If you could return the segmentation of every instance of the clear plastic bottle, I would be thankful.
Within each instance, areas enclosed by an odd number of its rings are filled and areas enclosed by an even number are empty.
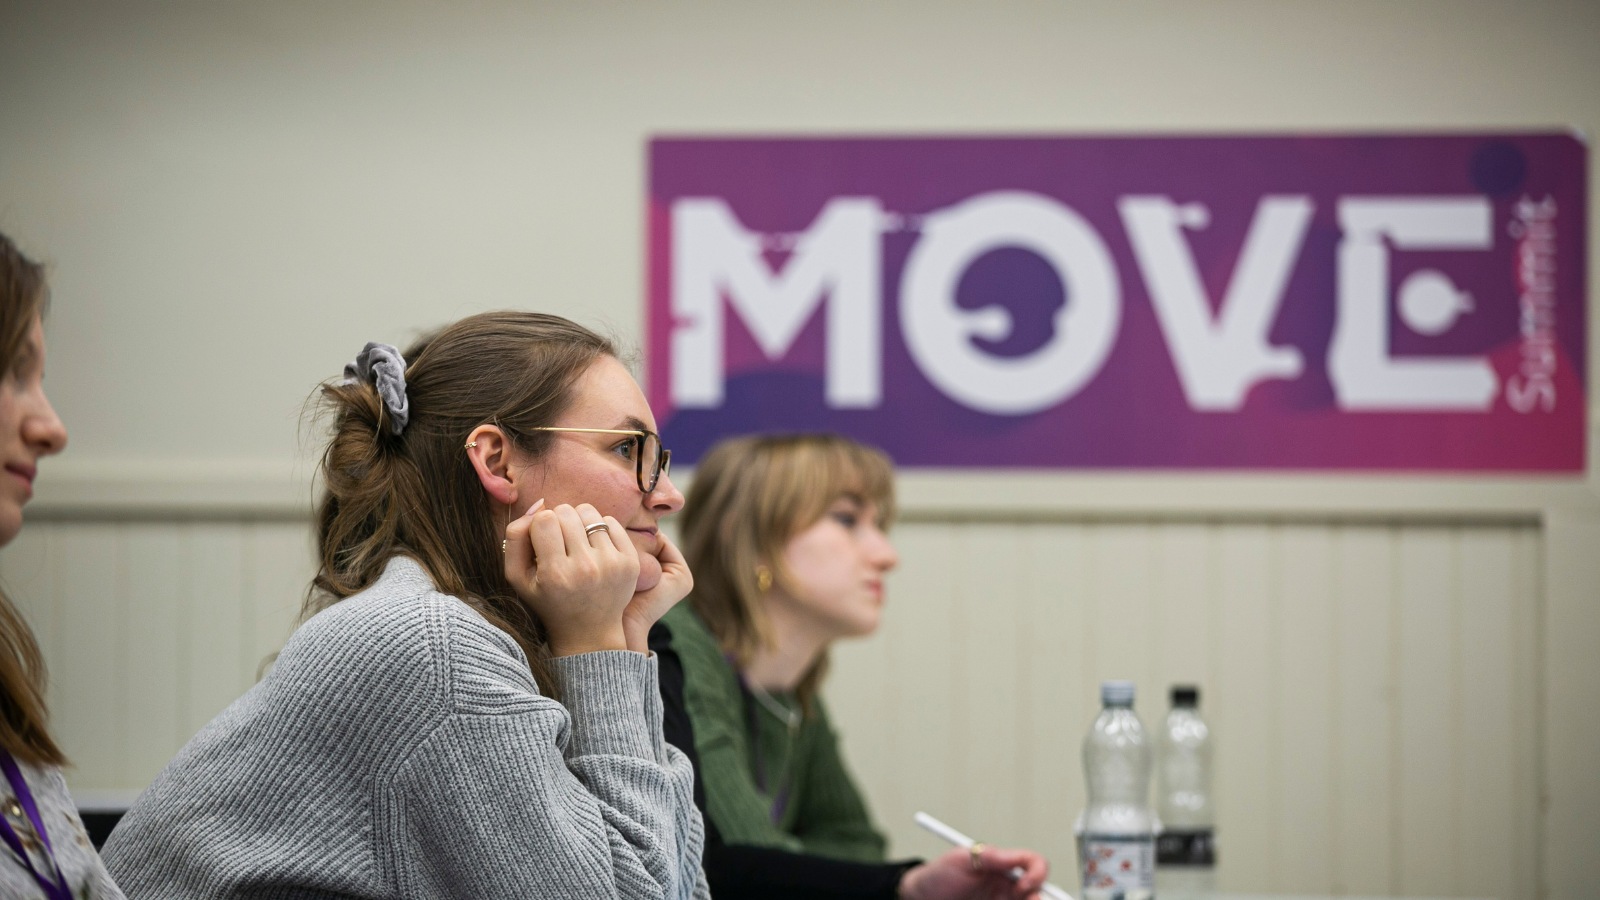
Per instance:
[[[1148,801],[1153,749],[1133,708],[1134,683],[1126,681],[1105,681],[1100,688],[1103,707],[1083,744],[1083,760],[1087,786],[1087,806],[1076,823],[1083,900],[1145,900],[1154,896],[1155,844],[1157,821]]]
[[[1157,740],[1157,810],[1162,827],[1157,843],[1157,885],[1163,900],[1193,900],[1215,894],[1215,820],[1212,802],[1212,733],[1198,711],[1199,689],[1191,685],[1174,685],[1171,690],[1172,705]]]

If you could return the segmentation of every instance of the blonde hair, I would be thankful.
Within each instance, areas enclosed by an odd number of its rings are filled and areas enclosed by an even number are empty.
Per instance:
[[[792,538],[825,515],[830,504],[844,495],[875,505],[885,528],[894,518],[893,463],[880,451],[834,433],[745,435],[717,443],[698,464],[681,518],[682,549],[696,582],[688,601],[738,667],[748,666],[758,652],[774,645],[775,638],[762,598],[758,569],[765,566],[779,583],[792,575],[782,569],[783,550]],[[827,656],[825,652],[802,678],[795,692],[807,709],[826,671]]]

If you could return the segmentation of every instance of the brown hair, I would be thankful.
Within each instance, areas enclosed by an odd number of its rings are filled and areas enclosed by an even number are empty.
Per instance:
[[[847,494],[876,505],[885,528],[894,517],[893,465],[884,453],[838,434],[747,435],[719,442],[699,461],[681,518],[682,549],[696,582],[689,602],[738,667],[748,666],[756,654],[774,642],[758,582],[757,567],[768,566],[777,582],[789,577],[780,563],[787,542],[821,518],[834,500]],[[795,692],[807,709],[825,673],[828,658],[825,652],[802,678]]]
[[[37,765],[64,765],[67,760],[48,732],[45,696],[46,670],[41,652],[28,625],[4,593],[0,591],[0,746],[14,757]],[[48,299],[43,267],[23,254],[7,236],[0,232],[0,372],[9,373],[28,336],[35,318],[43,313]]]
[[[549,448],[552,434],[532,430],[552,423],[570,403],[572,383],[602,356],[616,356],[612,342],[563,317],[506,310],[470,316],[417,341],[404,354],[409,421],[400,435],[392,434],[377,389],[365,380],[327,383],[321,390],[324,404],[334,415],[333,435],[323,457],[321,472],[325,489],[317,519],[321,564],[304,606],[307,616],[373,585],[392,556],[409,555],[427,570],[439,590],[464,600],[519,643],[542,690],[559,697],[544,626],[516,595],[503,575],[502,534],[463,444],[478,425],[495,424],[523,451],[536,458]]]

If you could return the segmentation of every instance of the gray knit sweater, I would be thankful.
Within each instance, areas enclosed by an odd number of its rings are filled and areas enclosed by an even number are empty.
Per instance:
[[[206,726],[161,773],[121,822],[103,851],[107,867],[130,898],[540,898],[707,898],[700,863],[703,829],[692,799],[692,770],[684,755],[663,742],[655,658],[623,650],[557,658],[566,707],[540,694],[517,643],[455,597],[439,593],[417,563],[396,557],[373,588],[335,604],[304,623],[289,640],[269,675]]]

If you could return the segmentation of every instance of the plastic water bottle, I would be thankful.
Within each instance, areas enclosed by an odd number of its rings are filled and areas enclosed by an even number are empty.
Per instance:
[[[1195,686],[1177,685],[1171,689],[1171,707],[1158,737],[1157,758],[1157,810],[1162,827],[1157,843],[1157,883],[1162,900],[1190,900],[1215,893],[1215,820],[1211,798],[1212,750],[1210,730],[1198,711],[1199,691]]]
[[[1142,725],[1133,710],[1134,683],[1126,681],[1107,681],[1100,686],[1103,708],[1083,744],[1083,759],[1089,801],[1076,826],[1084,900],[1146,900],[1154,895],[1156,817],[1148,802],[1153,751]]]

